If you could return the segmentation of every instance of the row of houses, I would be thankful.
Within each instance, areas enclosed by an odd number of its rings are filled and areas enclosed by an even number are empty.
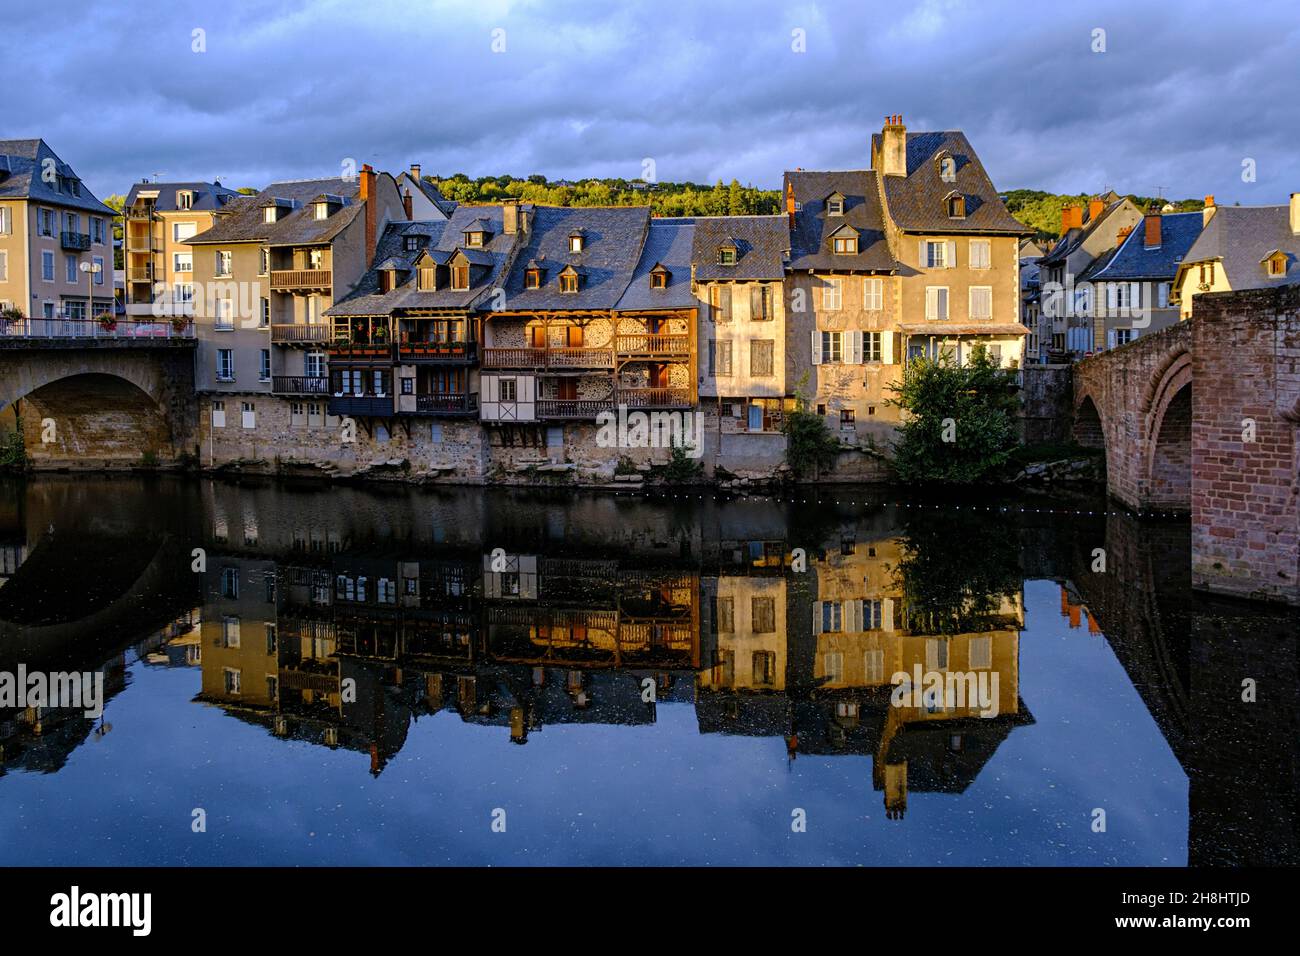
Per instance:
[[[1127,343],[1192,316],[1195,297],[1204,292],[1262,288],[1295,282],[1300,275],[1300,193],[1292,194],[1288,205],[1218,207],[1213,196],[1206,196],[1202,211],[1178,212],[1173,207],[1140,209],[1131,199],[1111,192],[1063,209],[1059,238],[1045,250],[1028,243],[1022,247],[1022,321],[1030,331],[1026,345],[1026,363],[1070,361]]]

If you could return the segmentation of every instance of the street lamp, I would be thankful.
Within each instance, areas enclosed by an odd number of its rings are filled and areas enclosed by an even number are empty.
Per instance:
[[[79,267],[81,271],[87,275],[88,284],[87,319],[92,322],[94,321],[93,310],[93,287],[95,275],[101,273],[103,269],[103,265],[93,262],[82,262]]]

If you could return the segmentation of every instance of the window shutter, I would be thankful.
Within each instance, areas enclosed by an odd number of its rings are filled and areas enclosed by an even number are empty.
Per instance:
[[[813,616],[812,625],[812,634],[818,634],[822,633],[823,605],[821,601],[815,601],[812,605],[812,612]]]
[[[847,364],[863,364],[863,352],[862,331],[850,331],[848,344],[849,348],[849,354],[847,358]]]
[[[882,601],[882,619],[881,624],[884,631],[891,631],[895,630],[895,603],[893,598],[884,598]]]
[[[1107,347],[1112,349],[1116,346],[1117,334],[1115,329],[1111,329],[1107,331]]]
[[[813,365],[818,365],[822,363],[821,342],[821,334],[817,329],[812,330],[811,357]]]
[[[845,628],[846,631],[855,633],[863,631],[863,601],[859,599],[848,601],[848,612],[850,620]]]
[[[1108,310],[1113,311],[1117,309],[1118,297],[1118,287],[1116,283],[1107,283],[1107,304]]]
[[[1140,283],[1133,281],[1130,285],[1130,300],[1129,305],[1130,309],[1137,309],[1140,304]]]
[[[925,299],[925,316],[927,320],[935,320],[937,313],[937,289],[933,288],[927,288]]]
[[[955,240],[951,240],[947,242],[947,255],[946,268],[956,268],[957,264],[957,244]]]
[[[925,240],[919,240],[918,263],[920,268],[928,268],[927,243]]]
[[[888,331],[881,332],[881,360],[883,364],[894,364],[895,360],[894,337],[895,333]]]

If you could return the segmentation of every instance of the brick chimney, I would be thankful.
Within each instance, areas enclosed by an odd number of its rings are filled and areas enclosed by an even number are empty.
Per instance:
[[[785,202],[789,228],[793,229],[795,224],[796,202],[792,184],[787,184]]]
[[[421,178],[421,164],[417,163],[412,163],[410,166],[410,176],[418,182]]]
[[[375,191],[376,173],[369,164],[363,164],[360,174],[359,199],[364,205],[365,252],[364,257],[367,268],[370,264],[376,251],[377,237],[377,213],[375,200]]]
[[[402,199],[405,215],[407,220],[413,220],[413,196],[408,187],[404,192]]]
[[[1106,204],[1103,198],[1098,197],[1094,197],[1090,199],[1088,207],[1088,221],[1092,222],[1104,211]]]
[[[1213,195],[1208,195],[1204,197],[1204,203],[1202,227],[1205,228],[1213,217],[1216,210],[1215,199]]]
[[[1121,244],[1133,230],[1133,226],[1129,225],[1120,228],[1117,233],[1116,240],[1116,244],[1117,246]]]
[[[1065,235],[1072,229],[1082,228],[1083,222],[1083,207],[1078,205],[1071,204],[1062,207],[1061,235]]]
[[[906,128],[901,114],[895,114],[886,118],[882,131],[881,144],[881,156],[879,174],[889,176],[906,176],[907,171],[906,154]]]
[[[1155,249],[1161,247],[1162,235],[1162,217],[1158,209],[1152,207],[1147,210],[1144,216],[1144,249]]]
[[[520,230],[520,207],[518,199],[503,199],[502,203],[503,219],[503,233],[511,236]]]
[[[1289,218],[1290,228],[1293,235],[1300,235],[1300,193],[1294,192],[1290,194],[1289,203]]]

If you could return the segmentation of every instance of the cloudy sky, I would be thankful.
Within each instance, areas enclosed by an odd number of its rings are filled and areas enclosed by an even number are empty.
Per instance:
[[[1278,4],[1104,1],[1068,3],[926,0],[917,3],[669,0],[445,0],[299,0],[63,2],[56,17],[45,4],[8,2],[0,45],[8,79],[0,138],[44,137],[100,195],[124,191],[138,178],[213,179],[235,186],[339,174],[347,159],[395,171],[419,161],[427,174],[639,177],[648,158],[660,180],[731,180],[776,188],[785,168],[853,168],[868,165],[868,138],[890,113],[902,113],[909,129],[965,129],[998,187],[1077,192],[1106,189],[1179,198],[1214,193],[1220,202],[1277,203],[1300,186],[1299,8]],[[1242,181],[1245,160],[1254,160],[1255,182]]]

